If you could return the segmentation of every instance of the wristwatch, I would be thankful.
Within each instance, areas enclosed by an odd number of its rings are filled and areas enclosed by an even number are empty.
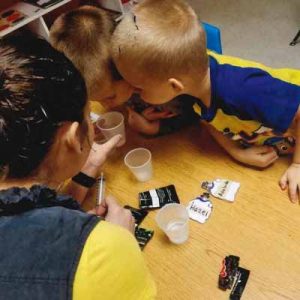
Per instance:
[[[73,177],[72,176],[72,181],[73,181],[87,188],[91,188],[96,182],[96,179],[85,174],[86,173],[80,172],[78,174]]]

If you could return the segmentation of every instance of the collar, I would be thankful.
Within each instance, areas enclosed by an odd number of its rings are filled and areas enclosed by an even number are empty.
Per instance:
[[[217,98],[216,90],[217,92],[217,72],[218,64],[214,57],[213,57],[209,55],[210,76],[211,86],[211,104],[209,108],[208,108],[202,103],[201,99],[200,99],[196,101],[199,107],[200,107],[200,111],[201,119],[206,121],[208,122],[212,121],[216,114],[216,112],[218,107]]]
[[[67,195],[58,195],[56,191],[42,185],[33,185],[30,189],[15,187],[0,191],[0,216],[16,215],[30,210],[41,208],[58,206],[59,207],[63,207],[74,210],[81,210],[80,205],[71,197]]]

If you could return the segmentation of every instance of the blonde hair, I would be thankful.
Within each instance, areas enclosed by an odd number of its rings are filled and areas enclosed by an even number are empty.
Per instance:
[[[101,82],[105,81],[110,73],[110,65],[111,61],[110,48],[110,41],[112,33],[114,29],[114,22],[112,17],[105,10],[92,6],[86,5],[73,10],[58,17],[50,29],[50,42],[54,48],[64,53],[73,63],[83,76],[85,80],[89,97],[101,87]]]
[[[208,58],[206,50],[206,39],[204,31],[200,25],[196,15],[192,8],[184,0],[144,0],[135,7],[132,14],[127,14],[123,19],[114,32],[112,40],[112,53],[117,65],[119,60],[128,66],[133,66],[139,71],[155,78],[160,77],[172,76],[185,73],[189,74],[192,72],[206,72],[208,67]]]

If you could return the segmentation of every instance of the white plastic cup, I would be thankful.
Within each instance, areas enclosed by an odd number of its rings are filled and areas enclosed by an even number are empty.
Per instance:
[[[148,149],[144,148],[137,148],[132,150],[127,153],[124,159],[125,164],[136,178],[138,181],[143,182],[147,181],[151,179],[153,175],[152,161],[152,157],[151,153]]]
[[[114,136],[118,134],[122,135],[122,137],[120,141],[117,145],[117,147],[123,146],[125,144],[126,140],[125,128],[124,121],[124,116],[119,112],[118,112],[112,111],[114,112],[109,112],[102,114],[99,118],[96,123],[96,125],[101,131],[104,136],[105,136],[106,140],[108,140]]]
[[[159,210],[155,218],[158,225],[165,233],[168,237],[171,242],[175,244],[181,244],[187,241],[189,236],[189,226],[188,224],[189,220],[189,216],[186,208],[183,204],[172,203],[166,205]]]

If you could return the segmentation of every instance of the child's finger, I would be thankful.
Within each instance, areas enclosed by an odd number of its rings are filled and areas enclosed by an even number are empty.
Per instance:
[[[297,192],[297,184],[293,182],[289,182],[289,190],[288,188],[289,193],[289,197],[292,203],[296,203],[298,197]]]
[[[288,180],[286,171],[281,178],[279,182],[279,184],[282,190],[285,190],[287,187]]]
[[[153,106],[151,106],[149,107],[144,110],[143,109],[142,115],[147,116],[145,115],[150,114],[155,111],[155,107]]]
[[[147,119],[152,121],[166,118],[169,118],[170,113],[169,111],[165,111],[159,112],[155,111],[150,113],[144,114],[145,119],[146,117]]]
[[[277,155],[277,154],[273,147],[267,146],[257,146],[256,149],[258,154],[261,154],[274,153]]]
[[[135,112],[129,107],[127,107],[127,111],[129,116],[133,114]]]
[[[269,163],[270,164],[274,163],[278,158],[279,158],[277,154],[272,158],[270,158]]]
[[[276,152],[274,151],[271,152],[263,153],[261,155],[265,161],[269,162],[277,160],[279,158]]]
[[[171,118],[179,115],[177,114],[179,113],[170,112],[169,112],[166,118]]]

